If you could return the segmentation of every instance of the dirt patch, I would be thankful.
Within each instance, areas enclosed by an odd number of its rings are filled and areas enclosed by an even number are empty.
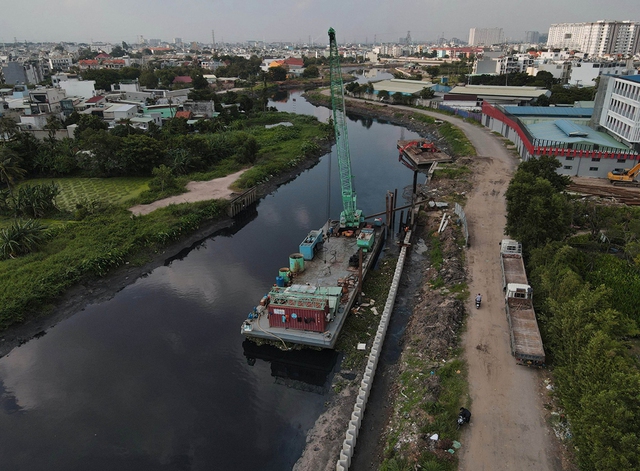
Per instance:
[[[233,174],[207,181],[193,181],[186,184],[187,192],[182,194],[158,200],[149,204],[144,204],[135,206],[129,209],[135,215],[143,215],[148,214],[156,209],[174,204],[186,203],[190,203],[215,199],[229,199],[235,192],[229,187],[248,169],[245,169]]]

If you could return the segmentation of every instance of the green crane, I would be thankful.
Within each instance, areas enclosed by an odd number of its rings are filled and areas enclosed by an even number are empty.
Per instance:
[[[364,220],[361,210],[356,209],[356,195],[353,185],[353,176],[351,170],[351,165],[347,129],[345,118],[345,103],[341,70],[338,49],[335,36],[335,30],[331,27],[328,32],[330,43],[330,84],[333,121],[336,140],[336,145],[343,205],[343,210],[340,215],[340,228],[358,228]]]

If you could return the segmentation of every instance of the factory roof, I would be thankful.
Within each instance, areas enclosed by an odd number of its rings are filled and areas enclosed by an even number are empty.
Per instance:
[[[503,106],[504,111],[514,116],[523,116],[531,117],[535,116],[546,117],[571,117],[575,118],[580,117],[591,117],[593,113],[593,107],[589,108],[563,107],[522,106]]]
[[[537,98],[543,94],[550,96],[551,92],[545,88],[539,87],[530,87],[520,86],[516,87],[508,86],[471,85],[470,85],[464,86],[456,86],[449,92],[452,94],[459,94],[492,97],[526,98],[531,99]]]
[[[595,144],[628,151],[630,149],[607,134],[595,130],[587,126],[578,124],[563,119],[552,121],[543,121],[527,125],[527,128],[535,139],[567,143],[582,144]]]
[[[435,85],[431,82],[414,80],[396,79],[391,79],[389,80],[384,80],[376,82],[373,82],[374,89],[377,93],[382,90],[386,90],[391,94],[399,92],[405,94],[411,94],[418,93],[425,88],[430,88]]]

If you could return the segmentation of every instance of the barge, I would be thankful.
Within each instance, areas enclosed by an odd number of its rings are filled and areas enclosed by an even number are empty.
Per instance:
[[[311,230],[298,247],[298,251],[289,256],[289,266],[279,269],[273,285],[243,322],[241,328],[242,335],[257,343],[268,343],[288,350],[293,345],[320,348],[334,348],[347,316],[357,299],[365,275],[373,266],[382,245],[385,230],[379,218],[374,224],[351,230],[341,230],[339,221],[329,220],[320,230]]]

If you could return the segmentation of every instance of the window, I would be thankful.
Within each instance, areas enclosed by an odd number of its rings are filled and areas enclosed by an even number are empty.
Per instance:
[[[571,161],[574,160],[574,157],[565,157],[566,162],[567,161]]]
[[[592,171],[598,171],[598,167],[590,167],[589,170]]]
[[[594,162],[599,162],[600,160],[600,158],[592,158],[591,160]]]
[[[563,168],[566,170],[571,170],[572,168],[572,166],[570,165],[565,165]]]
[[[617,162],[620,163],[626,163],[626,159],[618,159]]]

